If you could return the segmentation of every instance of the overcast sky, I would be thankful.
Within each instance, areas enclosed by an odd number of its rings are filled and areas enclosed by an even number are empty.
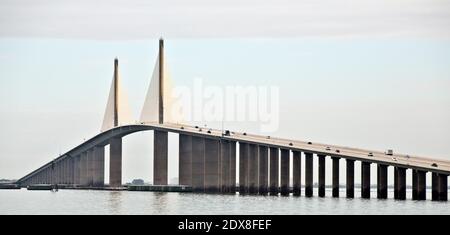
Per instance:
[[[280,128],[270,135],[381,150],[392,148],[398,152],[449,159],[450,117],[450,1],[420,0],[362,0],[296,1],[292,0],[250,1],[173,0],[155,1],[94,1],[1,0],[0,8],[0,177],[19,178],[99,132],[111,80],[113,58],[119,56],[123,85],[128,91],[133,111],[137,117],[141,109],[157,52],[157,37],[166,37],[166,52],[175,85],[191,86],[195,77],[203,78],[210,85],[267,85],[280,87]],[[124,138],[124,182],[137,178],[152,179],[152,133],[140,133]],[[260,129],[254,122],[226,123],[226,128],[258,133]],[[176,177],[176,141],[170,151],[170,177]],[[219,123],[207,123],[220,129]]]
[[[44,37],[98,39],[137,39],[154,38],[163,35],[170,38],[179,37],[344,37],[409,37],[448,38],[450,25],[450,2],[443,0],[325,0],[318,1],[312,0],[213,0],[161,0],[151,1],[105,0],[95,1],[85,0],[71,1],[61,0],[57,1],[45,0],[2,0],[0,6],[0,36],[5,37]]]

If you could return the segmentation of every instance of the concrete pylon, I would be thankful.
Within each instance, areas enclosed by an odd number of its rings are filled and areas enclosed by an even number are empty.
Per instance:
[[[103,132],[118,126],[132,123],[131,113],[129,108],[127,96],[125,92],[122,88],[120,81],[118,63],[117,57],[114,61],[114,72],[110,90],[108,99],[101,130]]]
[[[176,101],[172,94],[172,81],[166,60],[166,56],[164,52],[164,42],[162,38],[159,41],[159,51],[154,68],[144,103],[141,113],[140,120],[141,123],[156,123],[160,124],[167,123],[182,123],[184,119],[180,107],[180,103]]]

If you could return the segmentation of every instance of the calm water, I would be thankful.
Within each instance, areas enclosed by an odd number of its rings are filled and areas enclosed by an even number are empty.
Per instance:
[[[302,197],[260,196],[216,195],[185,193],[130,192],[126,191],[119,192],[80,190],[61,190],[57,193],[46,191],[30,191],[23,190],[0,190],[0,214],[450,214],[450,202],[414,201],[410,200],[402,201],[396,201],[392,199],[382,200],[372,199],[368,200],[359,198],[352,199],[340,198],[336,199],[329,197],[321,198],[317,197],[309,198]],[[372,191],[372,198],[376,195],[376,191]],[[341,191],[341,196],[345,195],[345,191]],[[327,195],[331,195],[331,191],[327,191]],[[359,195],[359,191],[355,191],[355,195]],[[389,192],[391,198],[393,192]]]

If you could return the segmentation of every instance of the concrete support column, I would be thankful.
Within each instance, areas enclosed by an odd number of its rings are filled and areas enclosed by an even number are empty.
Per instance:
[[[60,160],[59,163],[59,180],[60,178],[59,184],[64,184],[64,160]]]
[[[348,159],[346,159],[346,163],[347,167],[346,172],[346,194],[347,198],[354,198],[354,160]]]
[[[46,173],[48,173],[48,169],[46,167],[43,171],[44,183],[47,184],[48,184],[47,179],[48,174]]]
[[[154,165],[153,185],[168,185],[168,132],[155,130],[154,133]]]
[[[378,163],[377,170],[377,198],[380,199],[387,199],[388,193],[388,174],[387,165],[379,164]]]
[[[439,179],[438,174],[433,172],[432,175],[432,200],[435,201],[439,200]]]
[[[105,160],[105,153],[104,146],[98,146],[94,147],[94,164],[93,171],[94,175],[93,180],[93,185],[97,187],[103,187],[104,185],[104,180]]]
[[[65,182],[65,174],[64,170],[65,168],[65,163],[64,159],[63,159],[59,161],[60,171],[60,184],[64,184]]]
[[[301,152],[299,151],[293,151],[293,195],[296,196],[300,196],[301,194]]]
[[[67,165],[66,163],[67,163],[65,158],[61,160],[61,184],[66,184],[67,182],[67,173],[66,169]]]
[[[439,201],[447,201],[448,199],[448,175],[443,174],[439,174]]]
[[[394,199],[398,199],[399,197],[399,193],[398,178],[398,168],[396,167],[394,167]]]
[[[417,170],[413,169],[412,170],[412,200],[418,200],[418,174]]]
[[[179,185],[192,185],[192,138],[190,135],[180,134],[179,135]]]
[[[362,162],[361,169],[361,174],[362,178],[361,183],[361,197],[364,198],[370,198],[370,175],[371,177],[370,170],[370,162]]]
[[[398,167],[397,168],[397,175],[398,183],[397,181],[398,189],[398,199],[401,200],[405,200],[406,198],[406,168]]]
[[[204,139],[200,137],[192,136],[192,188],[194,192],[204,192],[205,188],[205,153],[205,143]]]
[[[94,184],[95,164],[95,156],[94,149],[90,149],[89,151],[88,149],[88,156],[87,154],[88,160],[88,182],[87,182],[89,186],[93,186]]]
[[[112,187],[121,187],[122,185],[122,139],[120,138],[114,138],[110,140],[110,167],[109,186]]]
[[[61,161],[57,161],[56,164],[57,173],[56,182],[57,184],[61,184]],[[39,177],[38,179],[38,183],[40,183],[39,181]]]
[[[318,174],[319,178],[318,193],[319,197],[325,197],[325,170],[326,166],[325,162],[326,160],[326,156],[324,155],[320,155],[319,153],[318,158]]]
[[[81,155],[81,159],[80,166],[81,170],[80,171],[80,185],[86,186],[88,182],[87,171],[88,173],[88,167],[87,152],[83,152]],[[56,181],[55,182],[56,184]]]
[[[313,153],[307,152],[305,152],[305,195],[307,197],[312,197],[313,195]]]
[[[60,182],[60,178],[59,163],[58,161],[55,161],[55,184],[59,184]],[[39,183],[39,181],[38,177],[36,177],[37,183]]]
[[[205,174],[204,178],[205,184],[205,192],[214,193],[219,192],[220,187],[220,141],[216,139],[210,139],[206,138],[205,141]]]
[[[254,144],[249,144],[248,166],[248,192],[251,194],[257,194],[258,192],[258,169],[259,171],[258,164],[259,157],[258,154],[258,146]]]
[[[74,156],[74,166],[73,164],[74,172],[74,183],[75,185],[79,185],[80,183],[80,156],[78,155],[79,156]]]
[[[239,142],[239,192],[240,194],[244,194],[248,193],[248,172],[249,152],[249,146],[247,143]]]
[[[228,193],[230,190],[230,182],[229,184],[230,178],[230,145],[228,140],[221,140],[220,143],[220,192],[224,193]]]
[[[68,159],[68,172],[69,176],[68,181],[69,185],[73,185],[73,158],[71,155]]]
[[[64,176],[65,182],[64,182],[65,184],[69,184],[70,173],[69,170],[69,159],[67,156],[64,160]]]
[[[340,158],[338,157],[332,157],[332,196],[335,197],[339,197],[339,162]]]
[[[426,173],[427,172],[418,170],[417,173],[417,194],[418,200],[426,200]]]
[[[289,169],[290,161],[290,150],[288,149],[281,149],[281,177],[280,190],[280,194],[285,196],[288,195],[289,195],[289,183],[290,167]]]
[[[268,194],[268,147],[266,146],[259,146],[259,194],[264,195]]]
[[[229,141],[230,149],[230,179],[229,183],[230,193],[235,193],[236,191],[236,142],[234,141]]]
[[[279,191],[279,150],[280,149],[271,147],[269,150],[270,152],[270,194],[273,195],[278,195]]]

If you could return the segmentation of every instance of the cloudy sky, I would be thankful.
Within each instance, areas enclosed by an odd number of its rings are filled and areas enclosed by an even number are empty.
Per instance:
[[[142,39],[159,37],[161,35],[172,38],[177,37],[345,37],[406,37],[449,38],[449,18],[450,2],[443,0],[327,0],[322,1],[306,0],[245,0],[195,0],[191,1],[181,0],[133,1],[119,0],[81,1],[23,0],[3,0],[0,6],[0,35],[4,37],[38,37],[90,39]]]
[[[124,86],[128,91],[133,111],[137,117],[142,106],[157,52],[157,38],[164,36],[166,40],[166,51],[175,85],[191,86],[194,78],[203,78],[208,85],[278,86],[280,90],[280,127],[270,135],[382,150],[392,148],[398,152],[449,159],[450,115],[450,1],[404,0],[296,1],[291,0],[251,1],[166,0],[162,1],[94,1],[1,0],[0,5],[0,150],[0,178],[18,178],[98,133],[102,120],[112,73],[112,63],[115,56],[119,58]],[[124,182],[138,177],[151,181],[152,171],[152,133],[141,133],[124,138]],[[259,133],[258,125],[251,122],[225,123],[227,128]],[[170,177],[176,177],[176,137],[172,138]],[[220,128],[220,124],[208,122],[208,125]]]

